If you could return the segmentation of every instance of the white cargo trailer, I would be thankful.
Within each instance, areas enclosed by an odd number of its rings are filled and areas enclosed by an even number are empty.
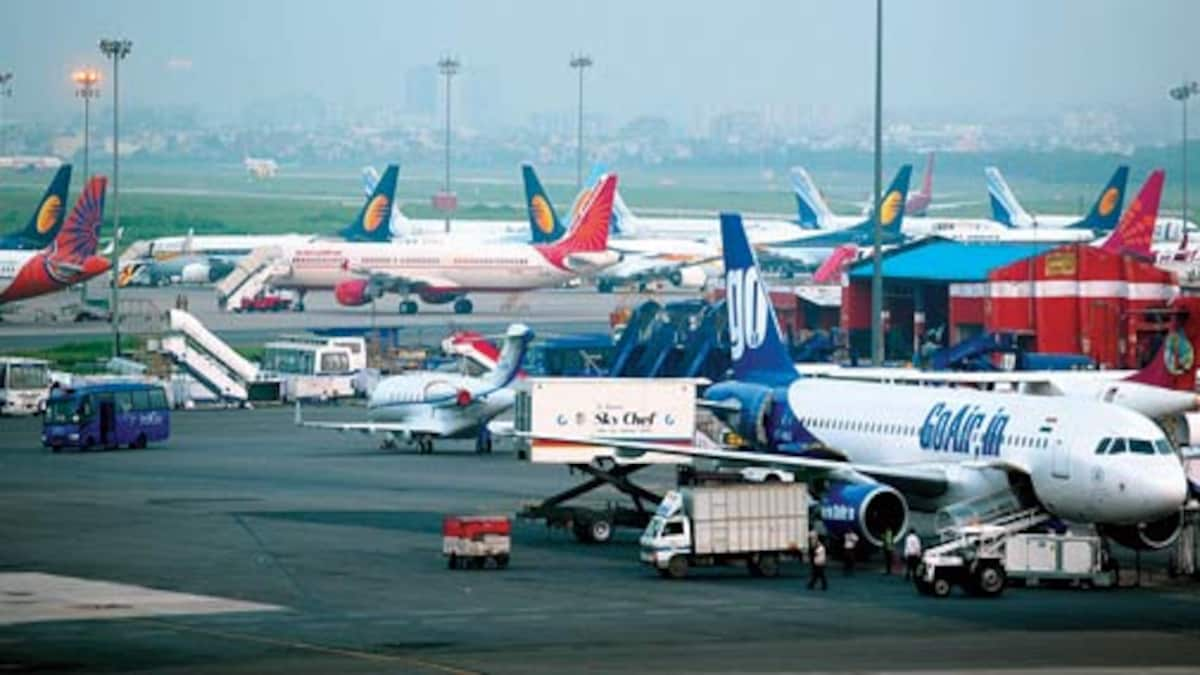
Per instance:
[[[1106,559],[1102,540],[1098,537],[1090,535],[1043,533],[1026,533],[1012,536],[1005,543],[1005,569],[1009,580],[1021,580],[1027,583],[1050,581],[1070,582],[1083,587],[1109,587],[1115,585],[1115,573]]]
[[[805,483],[766,483],[762,484],[734,484],[705,487],[682,488],[669,492],[664,498],[640,540],[642,562],[655,567],[663,577],[683,578],[690,567],[745,563],[751,575],[771,577],[778,575],[780,559],[798,556],[807,549],[809,529],[809,495]]]

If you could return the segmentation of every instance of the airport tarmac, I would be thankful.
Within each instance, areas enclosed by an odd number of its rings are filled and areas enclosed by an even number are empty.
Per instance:
[[[451,305],[422,305],[417,315],[398,314],[399,297],[391,296],[377,302],[374,311],[368,306],[354,308],[337,305],[332,292],[311,292],[306,300],[306,311],[240,314],[219,310],[214,289],[206,286],[174,286],[158,288],[140,287],[121,289],[122,306],[130,316],[124,324],[127,335],[147,331],[153,327],[140,317],[161,315],[164,310],[174,307],[179,296],[185,296],[188,310],[224,339],[235,344],[261,343],[286,332],[302,332],[311,328],[390,326],[404,327],[408,342],[425,344],[438,341],[455,328],[467,328],[487,333],[500,333],[517,317],[543,334],[609,330],[609,314],[617,307],[632,307],[649,297],[672,300],[698,296],[695,292],[673,292],[651,296],[633,293],[600,294],[590,289],[545,289],[516,295],[482,294],[471,296],[476,311],[468,315],[454,315]],[[20,303],[4,316],[0,326],[0,350],[10,348],[49,347],[66,342],[94,339],[112,334],[107,322],[50,321],[48,315],[64,305],[77,304],[78,294],[60,293]],[[104,285],[95,282],[90,290],[91,298],[106,297]]]
[[[1200,587],[1183,585],[1109,591],[1012,589],[998,599],[928,598],[868,563],[851,579],[832,569],[830,591],[807,591],[805,569],[793,563],[779,579],[753,579],[742,570],[701,570],[685,581],[665,581],[637,563],[636,532],[624,532],[610,545],[587,545],[531,522],[515,526],[512,566],[508,570],[451,571],[440,556],[440,519],[445,514],[505,513],[578,482],[564,467],[528,465],[504,448],[489,456],[475,456],[468,443],[443,443],[433,456],[381,451],[370,437],[295,429],[289,408],[176,412],[172,440],[147,450],[55,455],[39,448],[37,419],[0,419],[0,671],[311,672],[517,673],[604,672],[929,671],[962,670],[1183,672],[1200,666]],[[307,418],[360,419],[362,408],[345,405],[305,411]],[[34,603],[54,604],[72,620],[27,622]],[[662,490],[674,479],[669,469],[655,469],[645,483]],[[38,587],[20,592],[19,582]]]

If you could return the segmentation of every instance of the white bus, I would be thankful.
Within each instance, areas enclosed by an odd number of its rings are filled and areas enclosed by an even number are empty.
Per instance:
[[[18,357],[0,357],[0,415],[40,414],[45,409],[49,394],[50,379],[48,361]]]
[[[356,396],[354,383],[365,362],[365,348],[361,342],[350,345],[340,343],[343,339],[322,340],[293,338],[266,343],[260,370],[263,377],[277,378],[284,383],[283,392],[285,400],[318,399],[322,400]]]

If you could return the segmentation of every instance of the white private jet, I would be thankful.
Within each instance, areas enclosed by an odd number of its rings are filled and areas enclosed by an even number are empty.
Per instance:
[[[295,424],[302,427],[386,435],[382,447],[393,448],[401,442],[415,446],[421,454],[432,453],[434,439],[476,438],[476,452],[490,452],[492,443],[487,423],[512,407],[516,396],[510,385],[517,376],[533,332],[523,324],[513,324],[508,328],[496,369],[477,377],[433,371],[412,372],[386,378],[371,392],[367,406],[369,422],[303,421],[299,401],[296,406]]]

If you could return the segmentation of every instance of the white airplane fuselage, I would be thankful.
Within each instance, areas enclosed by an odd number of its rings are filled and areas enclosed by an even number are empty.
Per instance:
[[[403,424],[414,430],[407,435],[431,435],[443,438],[468,438],[477,435],[481,426],[512,407],[516,393],[510,388],[486,387],[479,378],[438,372],[421,372],[390,377],[381,381],[371,393],[368,403],[368,418],[374,422],[387,422]],[[465,391],[469,399],[461,404],[453,399]]]

